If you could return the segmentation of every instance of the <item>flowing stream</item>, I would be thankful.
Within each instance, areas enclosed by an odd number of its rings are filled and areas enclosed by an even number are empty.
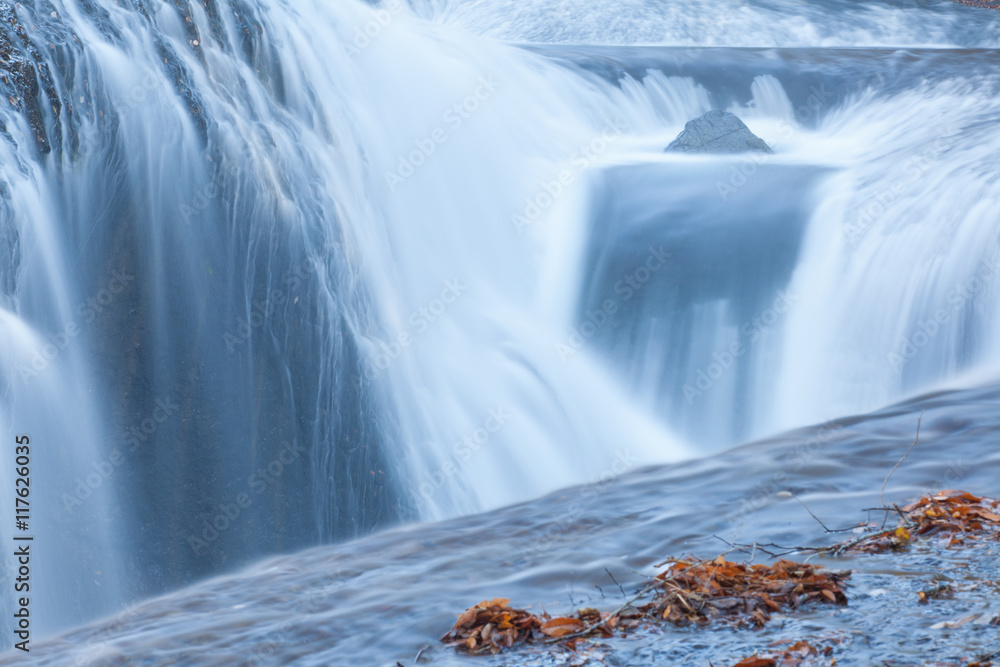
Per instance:
[[[0,433],[31,435],[36,631],[45,636],[120,610],[122,606],[274,555],[357,538],[398,524],[472,517],[575,485],[603,484],[646,466],[695,459],[742,442],[875,409],[934,387],[975,388],[1000,373],[1000,131],[1000,14],[944,1],[745,2],[429,0],[382,3],[261,0],[29,0],[0,10],[0,332]],[[663,154],[686,122],[716,107],[734,112],[775,150],[765,157]],[[0,475],[13,479],[14,458],[3,454]],[[0,516],[14,516],[13,496],[3,494]],[[0,535],[7,545],[15,529],[5,518]]]

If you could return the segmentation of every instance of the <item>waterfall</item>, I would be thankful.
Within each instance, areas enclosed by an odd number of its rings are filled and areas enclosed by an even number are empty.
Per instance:
[[[996,153],[997,75],[987,66],[964,72],[942,55],[944,76],[926,76],[886,50],[871,75],[858,76],[868,55],[841,50],[837,66],[806,50],[732,51],[691,46],[997,45],[997,21],[967,29],[964,8],[816,5],[786,17],[783,2],[727,2],[711,10],[660,3],[566,3],[559,21],[550,2],[360,2],[54,0],[3,7],[0,40],[6,104],[0,106],[0,343],[0,426],[8,441],[25,432],[32,440],[32,528],[37,540],[39,631],[49,632],[265,555],[352,538],[394,523],[480,512],[656,463],[674,461],[784,428],[868,409],[998,361],[996,187],[988,159]],[[715,107],[734,111],[777,150],[768,158],[675,156],[662,151],[687,121]],[[13,459],[3,455],[0,474],[13,478]]]

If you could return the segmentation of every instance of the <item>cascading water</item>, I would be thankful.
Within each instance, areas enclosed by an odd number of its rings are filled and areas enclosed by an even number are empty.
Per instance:
[[[951,61],[947,51],[754,50],[633,47],[637,44],[803,47],[865,44],[985,47],[1000,45],[997,20],[969,29],[966,10],[945,3],[809,5],[793,16],[781,2],[673,6],[655,3],[567,4],[559,21],[548,2],[389,2],[377,9],[358,3],[67,1],[2,7],[6,105],[0,106],[0,250],[3,434],[31,434],[40,631],[45,633],[259,556],[356,536],[398,521],[472,513],[792,426],[866,409],[997,360],[996,190],[987,159],[997,149],[994,52],[981,50]],[[712,108],[732,109],[777,150],[766,159],[671,156],[661,152],[688,120]],[[517,47],[494,39],[552,43]],[[9,480],[13,462],[5,456],[0,471]]]

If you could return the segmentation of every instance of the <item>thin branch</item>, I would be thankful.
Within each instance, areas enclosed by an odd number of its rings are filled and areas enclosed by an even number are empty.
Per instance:
[[[887,483],[893,474],[905,460],[914,447],[918,443],[923,413],[924,415],[923,409],[918,420],[916,437],[907,451],[892,469],[884,481],[880,494],[880,501],[884,507],[885,506],[884,493]]]
[[[783,491],[776,494],[780,497],[790,497],[800,504],[814,520],[816,520],[827,533],[836,532],[830,529],[806,506],[804,502],[799,499],[795,494],[789,491]]]
[[[609,576],[614,583],[618,586],[622,594],[623,598],[626,598],[627,596],[622,586],[615,578],[611,572],[605,567],[605,571]]]

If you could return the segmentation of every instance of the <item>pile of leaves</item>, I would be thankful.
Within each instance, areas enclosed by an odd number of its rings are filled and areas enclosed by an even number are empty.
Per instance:
[[[1000,501],[976,496],[964,491],[946,490],[931,496],[925,496],[916,502],[901,508],[895,508],[901,517],[897,528],[867,536],[855,541],[837,546],[834,552],[861,553],[881,553],[905,548],[909,543],[918,538],[935,536],[947,539],[949,546],[961,546],[968,540],[990,537],[1000,538]]]
[[[611,636],[613,630],[619,626],[619,616],[588,608],[578,610],[575,616],[553,618],[544,613],[537,615],[522,609],[511,608],[507,598],[496,598],[489,601],[484,601],[462,613],[453,627],[441,640],[445,644],[474,654],[497,653],[516,644],[568,639],[569,648],[575,648],[575,637],[586,634],[605,636]]]
[[[784,649],[774,652],[769,652],[764,655],[757,655],[740,661],[733,667],[804,667],[811,663],[815,664],[818,658],[830,656],[834,649],[830,646],[819,648],[805,641],[797,641]]]
[[[544,622],[541,618],[522,609],[514,609],[509,606],[510,600],[505,598],[495,598],[490,601],[484,601],[462,613],[453,627],[441,640],[447,645],[474,653],[497,653],[518,643],[528,641],[534,638],[534,633],[541,628]]]
[[[544,613],[538,615],[509,606],[510,599],[496,598],[467,609],[441,641],[458,650],[476,654],[499,652],[522,643],[558,643],[573,650],[585,637],[610,637],[616,632],[627,632],[647,622],[670,622],[678,625],[705,624],[721,619],[740,627],[764,627],[773,612],[813,603],[847,605],[847,598],[840,586],[851,572],[836,572],[781,558],[772,565],[735,563],[720,556],[713,560],[690,559],[666,561],[671,564],[636,596],[611,613],[582,608],[572,616],[553,618]],[[917,538],[937,536],[952,546],[983,538],[1000,539],[1000,500],[974,496],[966,491],[946,490],[901,508],[897,506],[878,508],[901,517],[898,526],[830,547],[815,548],[795,547],[794,551],[831,554],[854,553],[878,553],[901,549]],[[828,655],[832,648],[818,649],[803,641],[777,653],[745,659],[737,667],[793,667]],[[951,586],[942,585],[918,594],[920,604],[952,594]],[[651,596],[653,600],[640,606],[633,606],[640,598]],[[986,666],[994,656],[987,656],[974,664]]]
[[[731,562],[720,556],[711,562],[694,559],[673,562],[671,566],[656,578],[661,584],[654,600],[640,608],[646,615],[678,624],[706,623],[718,618],[728,619],[740,627],[762,627],[770,618],[770,613],[786,608],[796,608],[808,602],[846,605],[847,599],[840,586],[841,581],[851,574],[826,571],[809,565],[782,559],[771,566],[760,564],[750,565]]]
[[[847,599],[840,586],[842,580],[851,574],[825,571],[809,565],[783,559],[770,566],[761,564],[749,565],[732,562],[721,556],[709,562],[695,558],[674,562],[644,589],[644,593],[653,592],[653,600],[635,609],[626,605],[614,612],[604,613],[592,608],[579,609],[574,616],[552,618],[547,614],[538,615],[509,606],[510,599],[500,598],[481,602],[462,613],[453,627],[441,640],[445,645],[475,654],[497,653],[520,643],[551,642],[566,638],[572,649],[577,638],[584,636],[611,636],[615,630],[635,628],[641,619],[673,622],[678,625],[707,623],[716,619],[726,619],[741,627],[762,627],[770,618],[770,613],[785,608],[795,608],[810,602],[846,605]]]

